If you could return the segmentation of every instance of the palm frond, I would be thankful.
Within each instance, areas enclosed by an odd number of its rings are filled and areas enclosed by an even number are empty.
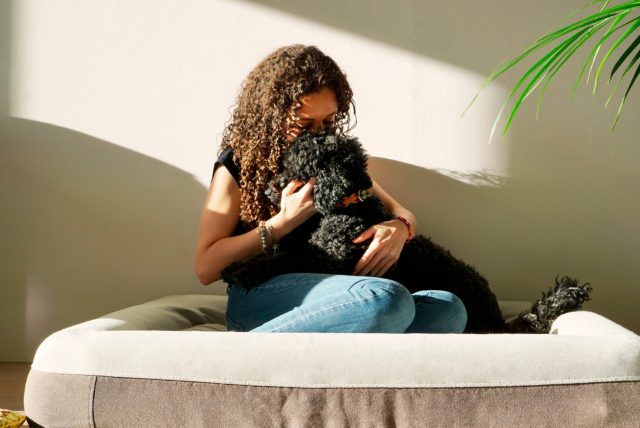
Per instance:
[[[627,15],[629,11],[625,11],[616,17],[616,18],[609,28],[594,47],[591,52],[589,56],[585,62],[582,68],[574,86],[573,91],[572,97],[575,97],[575,93],[587,66],[590,63],[589,71],[586,82],[589,82],[593,67],[596,61],[597,56],[604,41],[618,30],[621,28],[615,26]]]
[[[611,79],[618,69],[635,48],[640,44],[640,35],[638,35],[634,41],[625,51],[618,60],[612,69],[611,73],[609,77],[608,82],[612,81],[611,80]]]
[[[618,80],[614,88],[608,98],[605,104],[607,108],[610,101],[617,90],[617,88],[628,72],[633,66],[640,58],[640,49],[632,59],[623,73]],[[640,34],[630,47],[625,52],[616,65],[621,64],[631,52],[640,42]],[[610,76],[609,81],[617,69],[615,66]]]
[[[590,28],[574,43],[572,47],[565,52],[561,58],[557,61],[547,77],[544,85],[539,94],[536,109],[536,120],[538,120],[540,110],[542,102],[542,99],[551,80],[561,68],[572,56],[585,42],[589,40],[592,34],[597,31],[609,21],[605,20]],[[583,67],[583,72],[585,67]]]
[[[610,48],[601,62],[598,68],[594,82],[594,88],[593,93],[596,94],[598,80],[605,63],[611,55],[625,39],[637,29],[640,25],[640,18],[637,18],[633,20],[625,24],[625,25],[631,22],[633,22],[630,28],[627,29]]]
[[[542,98],[551,80],[570,58],[588,41],[595,38],[605,26],[609,25],[594,46],[581,69],[573,89],[573,96],[588,66],[587,84],[599,52],[604,47],[604,43],[610,39],[614,40],[599,63],[595,73],[593,93],[597,91],[598,83],[605,66],[616,51],[632,34],[637,33],[640,26],[640,17],[636,16],[624,22],[621,22],[632,13],[640,11],[640,0],[627,1],[610,7],[611,0],[593,0],[570,14],[566,19],[587,8],[600,3],[601,5],[598,12],[550,32],[537,40],[512,59],[505,60],[489,74],[463,113],[463,116],[477,98],[482,90],[509,70],[530,56],[541,51],[549,45],[557,44],[546,54],[525,72],[507,96],[492,127],[491,139],[508,103],[514,98],[515,101],[502,132],[503,136],[508,131],[519,109],[526,98],[544,81],[538,97],[536,112],[537,119],[541,106]],[[640,50],[627,66],[607,101],[608,103],[622,80],[634,65],[638,65],[623,97],[612,127],[617,123],[623,105],[640,72]],[[640,45],[640,35],[638,35],[615,63],[611,71],[608,83],[617,71]],[[616,39],[611,37],[624,29],[627,29]],[[514,95],[523,87],[519,95]]]
[[[616,125],[624,104],[629,93],[631,88],[640,74],[640,64],[639,64],[628,87],[626,92],[622,99],[614,120],[614,122],[611,128],[612,132]]]

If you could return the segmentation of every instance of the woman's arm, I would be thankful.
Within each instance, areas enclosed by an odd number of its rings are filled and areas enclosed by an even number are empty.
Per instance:
[[[411,211],[410,211],[404,207],[389,195],[376,181],[372,179],[373,183],[372,190],[375,195],[381,200],[383,204],[392,214],[396,216],[400,216],[408,220],[412,227],[414,234],[417,229],[417,220]],[[395,221],[402,223],[405,228],[406,226],[401,221],[397,220]]]
[[[250,259],[262,251],[261,241],[255,229],[238,236],[231,236],[239,220],[240,208],[240,191],[234,179],[225,166],[221,166],[216,169],[207,194],[201,216],[196,249],[195,270],[200,282],[204,285],[208,285],[220,278],[220,272],[233,261]]]
[[[364,276],[382,276],[397,262],[406,241],[412,235],[403,221],[396,218],[370,227],[353,240],[354,243],[361,243],[371,239],[369,246],[354,268],[353,274]],[[414,215],[395,200],[386,192],[382,188],[379,184],[373,180],[372,191],[392,214],[403,217],[410,223],[413,235],[417,227],[417,221]]]
[[[201,283],[206,286],[219,279],[221,271],[233,261],[242,261],[250,259],[263,251],[261,240],[256,228],[241,235],[232,236],[240,217],[240,189],[226,167],[220,166],[214,173],[201,215],[195,261],[195,271]],[[315,213],[312,194],[315,178],[306,183],[292,181],[283,189],[280,212],[268,220],[272,228],[273,238],[277,241],[301,224]]]

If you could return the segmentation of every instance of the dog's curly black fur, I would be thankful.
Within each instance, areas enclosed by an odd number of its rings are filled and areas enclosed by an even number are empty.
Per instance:
[[[266,193],[274,204],[279,205],[282,189],[293,179],[305,182],[315,176],[317,180],[314,189],[314,205],[319,212],[280,241],[279,251],[273,254],[262,254],[248,261],[233,263],[223,270],[222,278],[226,283],[245,288],[252,288],[279,274],[297,272],[350,274],[367,247],[369,242],[355,244],[351,241],[370,226],[390,219],[394,217],[375,196],[345,207],[339,206],[344,197],[372,187],[372,181],[367,172],[367,155],[356,137],[323,133],[305,133],[297,138],[284,156],[282,172],[272,182]],[[496,297],[489,287],[487,280],[471,266],[425,236],[419,235],[405,245],[396,266],[383,276],[401,283],[412,293],[427,289],[449,290],[462,300],[467,310],[468,320],[465,332],[478,333],[520,332],[547,333],[554,319],[563,313],[579,309],[584,301],[590,299],[591,286],[568,277],[556,278],[555,286],[512,322],[506,323],[501,314]]]

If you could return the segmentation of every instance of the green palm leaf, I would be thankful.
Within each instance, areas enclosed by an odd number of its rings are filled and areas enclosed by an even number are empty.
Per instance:
[[[503,136],[507,132],[524,100],[544,81],[538,97],[536,116],[538,116],[543,96],[551,80],[565,64],[586,42],[594,38],[608,24],[608,28],[594,46],[580,71],[573,90],[574,95],[587,67],[591,64],[587,78],[587,84],[599,52],[606,41],[621,30],[626,29],[611,45],[598,65],[595,75],[593,92],[596,92],[601,74],[608,61],[621,45],[633,34],[639,32],[640,24],[640,17],[632,18],[621,24],[624,18],[635,12],[640,12],[640,0],[627,1],[617,5],[608,7],[612,0],[594,0],[583,6],[569,15],[570,17],[581,11],[598,3],[603,3],[598,12],[569,24],[557,30],[552,31],[535,41],[520,54],[511,59],[504,61],[489,74],[478,92],[464,111],[463,116],[476,99],[480,92],[503,74],[533,54],[552,44],[557,43],[553,48],[524,73],[503,103],[491,131],[491,139],[499,121],[503,114],[508,103],[514,98],[515,101],[502,132]],[[623,97],[614,121],[612,131],[617,122],[624,103],[640,72],[640,51],[632,59],[619,79],[607,102],[607,105],[619,85],[633,66],[638,65]],[[639,34],[614,64],[608,82],[640,44]],[[516,98],[515,95],[521,87],[525,87]]]
[[[621,56],[612,69],[608,82],[609,81],[610,83],[611,79],[618,69],[626,59],[632,52],[640,43],[640,35],[638,35],[634,41],[625,51]]]
[[[619,117],[622,110],[622,108],[631,88],[635,82],[637,78],[640,73],[640,64],[639,64],[630,83],[624,96],[621,102],[619,107],[611,129],[612,130],[614,129]],[[635,56],[636,62],[639,56],[640,58],[640,54]]]
[[[633,66],[640,58],[640,49],[636,54],[630,62],[620,78],[619,79],[610,95],[605,103],[605,107],[608,107],[608,105],[616,91],[619,85],[624,78],[628,72]],[[629,48],[625,52],[618,61],[612,70],[609,80],[610,81],[613,75],[628,56],[640,43],[640,34]]]
[[[575,52],[579,48],[587,41],[588,41],[593,33],[597,31],[609,21],[604,19],[603,21],[592,27],[586,32],[575,42],[571,48],[566,51],[563,55],[555,64],[547,77],[544,85],[539,94],[536,110],[536,120],[538,119],[542,101],[542,99],[551,80],[560,69]],[[580,79],[580,77],[576,83],[576,87]],[[584,66],[582,72],[583,72],[585,67]],[[583,76],[581,72],[580,76]]]
[[[598,80],[604,65],[608,59],[618,46],[632,33],[640,26],[640,18],[636,18],[635,20],[629,22],[633,22],[633,25],[623,33],[615,43],[611,47],[603,59],[598,68],[594,82],[594,88],[593,93],[595,94],[597,87]]]
[[[549,68],[565,50],[569,48],[574,41],[588,30],[584,29],[575,34],[550,52],[546,61],[540,66],[540,70],[538,72],[531,80],[527,86],[522,92],[510,114],[506,124],[504,133],[510,126],[521,104],[533,91],[547,74]]]
[[[575,97],[575,93],[583,75],[586,68],[589,63],[591,64],[587,78],[587,83],[589,82],[591,73],[600,49],[605,40],[621,28],[629,23],[628,22],[620,26],[616,26],[630,11],[625,11],[620,14],[614,21],[604,35],[594,47],[582,68],[574,86],[573,91],[573,97]],[[601,28],[599,25],[597,28],[593,27],[594,30]]]
[[[477,98],[480,92],[505,72],[542,47],[557,40],[563,36],[582,27],[595,25],[599,22],[617,14],[625,11],[629,8],[618,7],[584,19],[549,34],[536,41],[526,49],[524,53],[511,60],[504,61],[486,78],[481,87],[463,113],[464,114]],[[637,3],[640,7],[640,1],[635,1],[630,3]],[[595,0],[598,2],[603,0]]]
[[[547,54],[526,72],[509,94],[502,106],[500,112],[493,125],[489,140],[491,141],[500,117],[504,109],[507,104],[518,90],[524,83],[530,75],[534,73],[536,69],[540,67],[542,69],[532,78],[531,82],[523,92],[524,95],[521,96],[516,103],[516,107],[511,112],[508,123],[510,123],[514,118],[519,106],[523,100],[531,91],[534,82],[538,80],[540,75],[546,70],[557,56],[569,45],[572,40],[577,38],[584,30],[579,34],[572,37],[569,42],[565,42],[560,45]]]

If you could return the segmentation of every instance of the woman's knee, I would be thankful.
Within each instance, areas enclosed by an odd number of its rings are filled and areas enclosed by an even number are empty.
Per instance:
[[[408,326],[412,323],[415,316],[415,304],[412,296],[408,289],[401,284],[395,281],[376,277],[366,277],[356,282],[350,287],[350,291],[354,293],[354,287],[356,287],[358,293],[364,293],[376,296],[376,307],[372,314],[374,317],[375,331],[379,332],[398,333],[404,332]]]
[[[453,332],[457,332],[462,333],[466,327],[467,321],[467,312],[464,304],[460,298],[456,295],[450,292],[450,306],[449,308],[451,328],[452,328]]]

